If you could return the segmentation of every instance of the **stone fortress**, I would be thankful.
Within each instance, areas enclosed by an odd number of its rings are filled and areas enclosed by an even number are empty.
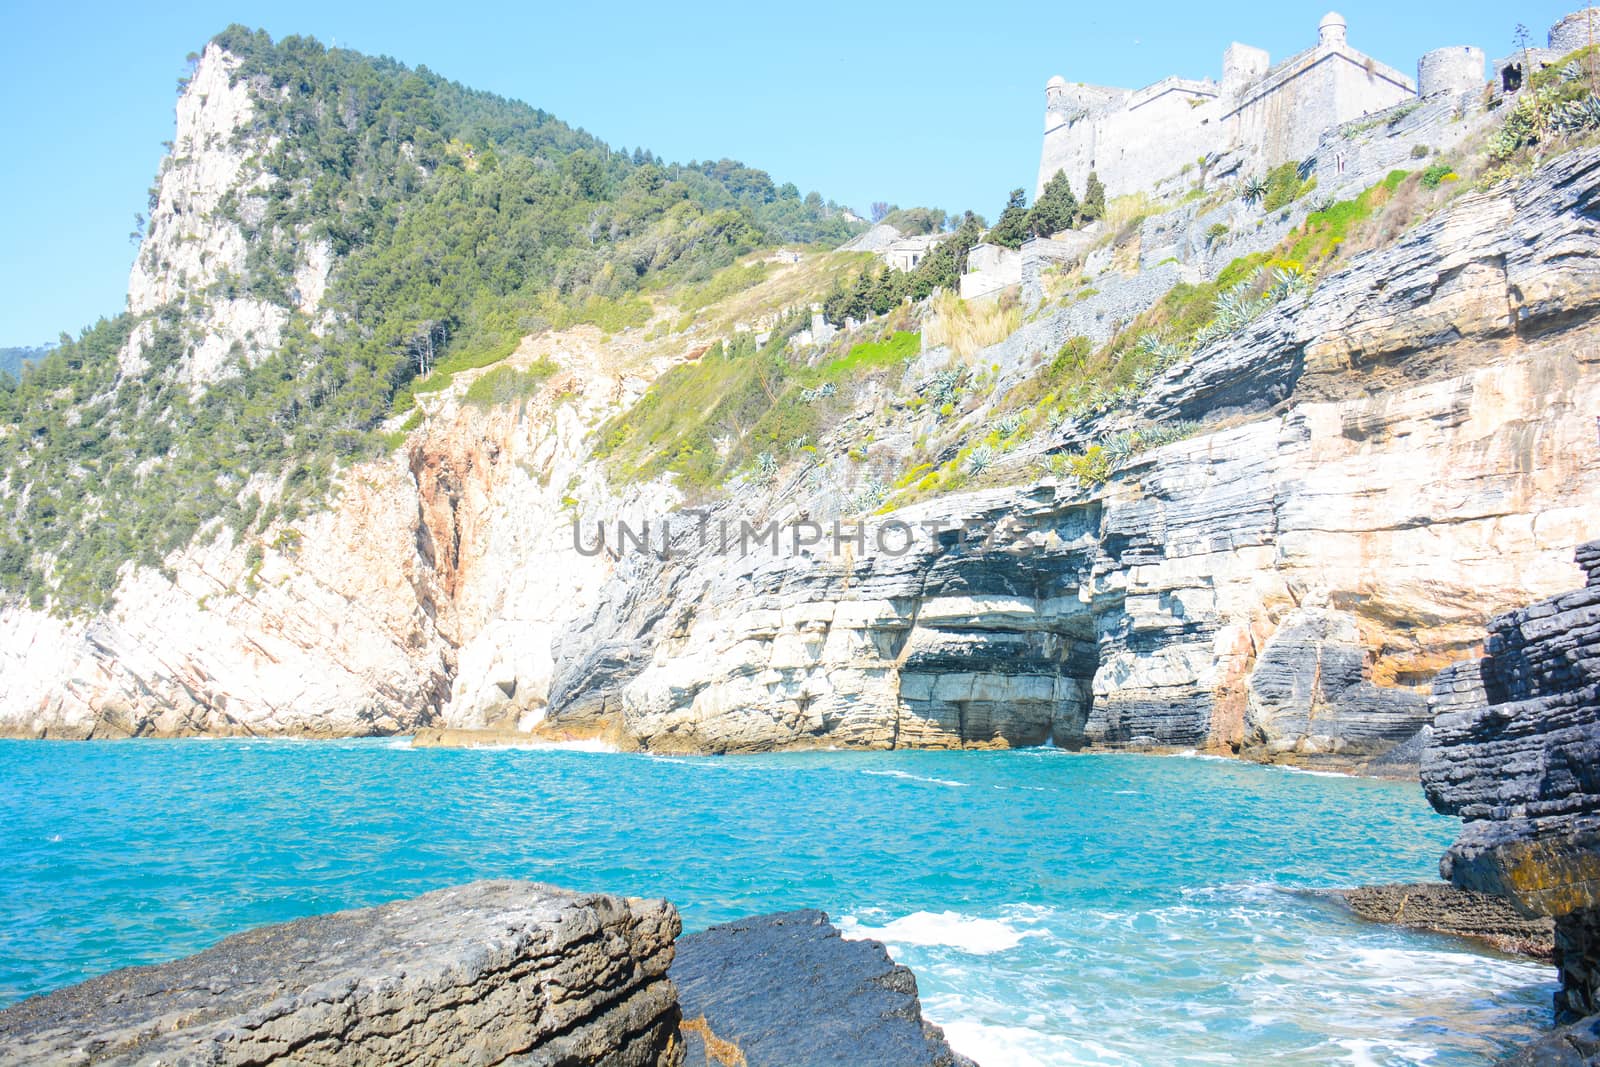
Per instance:
[[[1239,151],[1251,156],[1243,170],[1258,173],[1287,161],[1301,162],[1314,154],[1324,130],[1415,100],[1441,94],[1481,92],[1486,79],[1484,52],[1474,47],[1441,48],[1420,58],[1417,81],[1350,46],[1344,17],[1331,12],[1321,20],[1315,45],[1273,66],[1266,51],[1236,42],[1224,52],[1222,81],[1170,77],[1138,90],[1069,83],[1058,75],[1047,83],[1044,139],[1037,184],[1039,190],[1059,169],[1079,191],[1093,170],[1115,195],[1156,191],[1185,168],[1204,167],[1206,160]],[[1558,31],[1580,16],[1570,16],[1551,31],[1551,48],[1556,50]]]
[[[1320,21],[1317,44],[1273,66],[1265,51],[1235,42],[1224,53],[1222,81],[1168,78],[1138,91],[1078,84],[1056,77],[1048,82],[1044,138],[1035,196],[1059,169],[1080,195],[1095,171],[1113,198],[1143,193],[1153,202],[1134,207],[1140,232],[1138,262],[1115,268],[1144,275],[1135,297],[1114,306],[1095,306],[1079,331],[1100,343],[1173,283],[1212,278],[1238,256],[1270,249],[1321,203],[1351,198],[1397,169],[1414,170],[1448,159],[1453,150],[1500,119],[1502,105],[1523,90],[1530,76],[1600,39],[1600,6],[1568,14],[1550,28],[1545,47],[1526,46],[1490,64],[1479,47],[1461,45],[1434,49],[1418,59],[1416,81],[1349,46],[1345,18],[1331,12]],[[1113,268],[1102,222],[1027,241],[1016,251],[985,243],[974,248],[959,288],[964,300],[988,299],[1019,288],[1024,305],[1035,308],[1045,297],[1045,276],[1072,269],[1093,277]],[[1317,194],[1270,213],[1243,200],[1193,196],[1234,189],[1284,163],[1294,163],[1301,178],[1315,178]],[[943,235],[908,237],[881,225],[843,247],[873,253],[894,269],[910,270]]]

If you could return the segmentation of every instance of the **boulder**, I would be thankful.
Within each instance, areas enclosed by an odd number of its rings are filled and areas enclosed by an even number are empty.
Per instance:
[[[892,961],[883,945],[871,940],[845,940],[821,911],[807,910],[724,923],[680,940],[671,975],[679,990],[690,1067],[739,1064],[743,1067],[861,1067],[976,1067],[949,1047],[940,1029],[922,1018],[915,975]]]
[[[676,909],[666,902],[570,892],[541,884],[487,880],[377,907],[313,917],[237,934],[194,956],[159,965],[124,969],[13,1006],[0,1013],[0,1062],[42,1064],[364,1065],[442,1063],[545,1065],[591,1063],[636,1067],[682,1063],[676,996],[667,974],[681,925]]]

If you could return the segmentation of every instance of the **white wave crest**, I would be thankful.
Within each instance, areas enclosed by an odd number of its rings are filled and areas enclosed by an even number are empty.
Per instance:
[[[844,916],[839,923],[842,935],[849,940],[874,939],[893,945],[950,947],[972,955],[986,955],[1015,948],[1029,934],[1001,920],[967,916],[951,911],[936,913],[919,911],[877,927],[863,925],[853,916]]]
[[[895,769],[865,769],[862,773],[875,776],[891,777],[950,787],[966,787],[968,783],[952,780],[918,775]]]

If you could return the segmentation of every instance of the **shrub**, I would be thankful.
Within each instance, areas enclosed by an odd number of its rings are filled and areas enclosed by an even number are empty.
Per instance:
[[[1459,180],[1453,169],[1449,164],[1440,162],[1432,165],[1422,172],[1420,179],[1421,185],[1433,190],[1446,181]]]
[[[537,395],[544,385],[559,370],[554,363],[542,358],[525,369],[509,367],[496,367],[473,381],[466,390],[464,401],[474,406],[487,408],[518,402]]]

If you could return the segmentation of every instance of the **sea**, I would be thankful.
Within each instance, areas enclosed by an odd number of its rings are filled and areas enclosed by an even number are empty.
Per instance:
[[[803,907],[823,908],[848,936],[877,938],[916,973],[926,1015],[982,1066],[1215,1064],[1487,1065],[1549,1025],[1553,969],[1445,937],[1361,923],[1316,890],[1432,878],[1459,824],[1430,810],[1416,784],[1298,771],[1193,755],[1076,754],[1050,748],[1005,752],[823,752],[711,758],[619,754],[594,746],[413,750],[405,738],[349,741],[199,740],[108,742],[0,742],[0,1006],[117,968],[189,955],[234,932],[317,913],[369,905],[483,878],[515,878],[673,901],[690,931],[739,917]]]

